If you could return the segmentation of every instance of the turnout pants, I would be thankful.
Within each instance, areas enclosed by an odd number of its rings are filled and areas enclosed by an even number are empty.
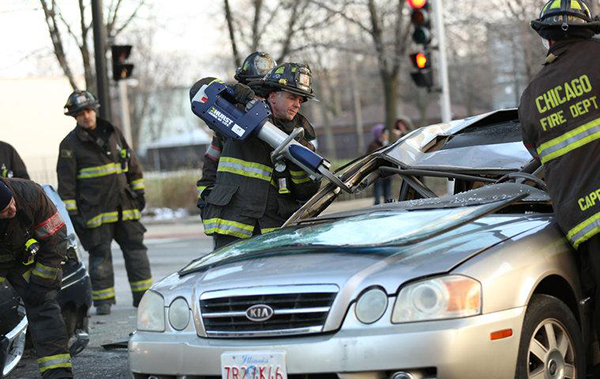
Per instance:
[[[147,254],[147,248],[143,242],[143,235],[146,229],[139,221],[119,221],[112,223],[108,223],[92,229],[84,229],[78,228],[77,232],[84,248],[89,252],[89,272],[92,284],[92,296],[95,307],[101,304],[115,304],[114,274],[111,247],[111,243],[113,239],[119,244],[124,256],[125,266],[133,297],[133,304],[136,308],[144,293],[152,284],[150,265]]]
[[[71,358],[67,348],[68,340],[66,329],[62,316],[60,307],[56,299],[57,289],[44,287],[34,283],[29,282],[30,271],[33,266],[25,266],[17,263],[13,268],[7,269],[6,279],[12,286],[23,300],[26,310],[29,323],[29,330],[38,358],[38,364],[41,376],[45,379],[73,378]]]
[[[595,329],[597,338],[600,343],[600,235],[595,235],[579,247],[579,251],[581,251],[581,270],[582,284],[585,294],[590,296],[594,299],[593,306],[593,320],[592,324]]]

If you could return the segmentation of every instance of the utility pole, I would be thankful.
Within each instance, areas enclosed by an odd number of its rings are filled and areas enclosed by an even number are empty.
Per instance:
[[[443,5],[442,0],[433,0],[433,8],[435,17],[434,20],[435,25],[434,28],[437,34],[439,57],[439,64],[438,68],[441,87],[442,90],[440,99],[442,122],[446,123],[452,121],[449,82],[448,78],[447,57],[446,50],[445,31],[443,19]]]
[[[106,33],[103,16],[102,6],[102,0],[92,0],[93,35],[94,37],[95,63],[98,97],[101,106],[99,110],[101,118],[108,120],[112,118],[107,72],[106,55]]]
[[[119,93],[119,97],[121,116],[121,128],[123,132],[125,138],[130,147],[133,148],[133,143],[131,127],[128,96],[127,81],[125,80],[119,80],[118,83]]]

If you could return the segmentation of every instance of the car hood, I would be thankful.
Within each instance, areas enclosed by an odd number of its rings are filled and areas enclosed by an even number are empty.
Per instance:
[[[177,275],[172,276],[154,289],[169,288],[176,282],[179,286],[183,281],[198,286],[203,291],[259,286],[310,284],[337,284],[340,288],[353,281],[358,290],[374,284],[385,286],[388,293],[395,292],[400,284],[416,278],[450,271],[462,262],[490,247],[526,231],[549,223],[548,215],[498,214],[477,217],[473,222],[460,225],[460,219],[478,216],[488,205],[482,206],[409,211],[405,210],[376,211],[352,217],[306,226],[289,227],[231,245],[192,262]],[[293,241],[304,241],[300,245]]]

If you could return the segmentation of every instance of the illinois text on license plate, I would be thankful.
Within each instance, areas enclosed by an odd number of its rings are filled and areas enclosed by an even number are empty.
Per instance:
[[[287,374],[285,362],[285,352],[272,352],[265,351],[261,352],[238,352],[224,353],[221,355],[222,379],[287,379]]]

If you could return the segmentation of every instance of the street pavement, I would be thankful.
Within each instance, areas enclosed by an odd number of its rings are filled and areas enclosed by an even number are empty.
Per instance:
[[[122,254],[117,244],[113,243],[113,261],[115,273],[115,285],[117,304],[113,306],[111,314],[106,316],[96,316],[93,307],[90,312],[90,342],[87,348],[73,359],[75,377],[87,379],[116,378],[130,378],[126,348],[105,349],[102,345],[126,342],[136,326],[137,311],[132,305],[132,299],[127,278]],[[145,237],[154,280],[157,281],[177,271],[193,259],[206,254],[212,251],[212,238],[205,235],[198,215],[184,218],[169,220],[143,220],[147,230]],[[12,379],[39,378],[36,357],[32,350],[27,350],[18,367],[7,377]],[[370,205],[373,201],[371,198],[335,203],[330,206],[326,213],[349,210]],[[82,252],[82,258],[87,265],[88,256],[86,252]]]

